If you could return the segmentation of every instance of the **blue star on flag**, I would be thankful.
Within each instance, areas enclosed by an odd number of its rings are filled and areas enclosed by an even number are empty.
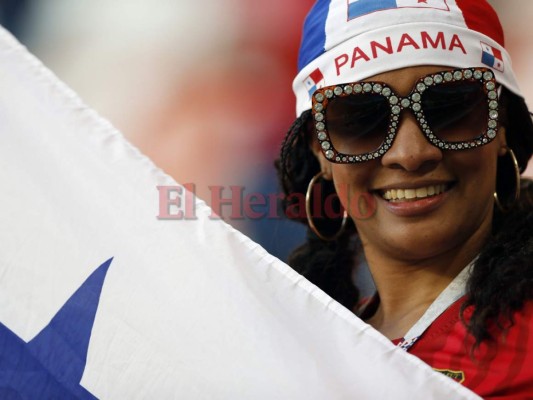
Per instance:
[[[86,364],[88,346],[104,280],[112,259],[109,259],[94,271],[58,312],[51,321],[37,336],[27,343],[0,322],[0,398],[5,400],[26,399],[97,399],[79,384]]]

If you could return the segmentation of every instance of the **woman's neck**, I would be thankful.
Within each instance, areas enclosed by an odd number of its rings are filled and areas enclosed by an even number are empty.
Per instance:
[[[439,257],[415,262],[401,261],[394,259],[388,259],[374,254],[370,251],[366,251],[367,261],[379,294],[380,302],[375,314],[369,318],[367,322],[390,339],[402,338],[408,330],[418,321],[427,309],[439,295],[477,254],[455,254],[453,258],[449,257]]]

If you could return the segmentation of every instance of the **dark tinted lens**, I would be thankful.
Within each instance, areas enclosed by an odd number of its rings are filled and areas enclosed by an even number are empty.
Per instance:
[[[376,94],[353,94],[349,96],[341,97],[332,99],[327,106],[325,113],[326,126],[332,143],[336,150],[344,154],[357,155],[373,151],[380,147],[386,135],[389,122],[390,111],[390,107],[387,101],[383,96]]]
[[[486,132],[488,120],[488,110],[487,97],[483,89],[482,83],[477,81],[462,81],[448,83],[428,88],[422,97],[422,109],[430,127],[435,135],[444,141],[453,142],[469,141]]]

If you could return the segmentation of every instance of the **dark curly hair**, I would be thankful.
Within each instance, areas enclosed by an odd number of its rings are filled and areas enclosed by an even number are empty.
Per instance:
[[[493,324],[503,330],[513,324],[512,313],[521,309],[525,301],[533,298],[533,239],[531,233],[533,222],[533,182],[523,179],[521,197],[510,213],[503,214],[495,207],[492,234],[478,258],[467,284],[467,298],[461,312],[473,305],[473,313],[467,325],[468,330],[474,337],[477,345],[492,338],[491,331]],[[320,240],[308,227],[306,242],[292,252],[288,260],[289,265],[350,310],[354,309],[359,300],[359,291],[352,278],[356,257],[361,251],[354,224],[350,220],[342,235],[333,241]],[[291,126],[282,144],[280,157],[276,162],[279,180],[286,197],[281,204],[285,211],[299,207],[298,200],[306,192],[309,181],[320,171],[320,165],[311,150],[309,140],[313,140],[310,111],[305,111]],[[533,122],[524,100],[503,87],[501,97],[503,111],[501,120],[506,129],[507,144],[515,153],[521,172],[525,170],[527,163],[533,152]],[[505,197],[505,193],[513,193],[515,181],[512,169],[499,162],[497,181],[499,197]],[[332,235],[339,230],[342,221],[340,217],[332,219],[314,219],[321,232],[326,235]],[[323,180],[321,188],[322,199],[335,194],[332,182]],[[297,221],[307,225],[305,210],[299,210]]]

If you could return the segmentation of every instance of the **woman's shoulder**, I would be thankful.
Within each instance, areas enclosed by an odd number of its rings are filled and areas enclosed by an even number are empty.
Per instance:
[[[508,399],[523,398],[526,393],[533,394],[533,300],[526,301],[521,309],[512,313],[512,324],[502,331],[495,326],[493,340],[483,341],[479,347],[475,347],[475,340],[468,331],[461,316],[461,308],[465,298],[456,302],[443,314],[439,317],[409,351],[420,358],[436,370],[463,384],[484,398],[490,398],[496,393]],[[466,323],[471,313],[470,307],[463,315]]]
[[[513,348],[513,339],[519,339],[514,349],[531,349],[531,356],[533,361],[533,299],[526,300],[518,310],[513,311],[509,318],[503,319],[499,322],[491,322],[489,329],[493,338],[483,342],[478,348],[472,335],[468,332],[467,325],[474,311],[474,306],[469,306],[463,311],[466,295],[453,304],[433,322],[413,348],[418,348],[423,343],[434,348],[433,350],[444,349],[446,344],[458,349],[460,348],[473,350],[475,348],[481,349],[496,346]],[[452,341],[463,342],[462,346],[456,346]],[[474,352],[475,357],[479,358],[481,354]],[[533,375],[533,362],[531,371]]]

